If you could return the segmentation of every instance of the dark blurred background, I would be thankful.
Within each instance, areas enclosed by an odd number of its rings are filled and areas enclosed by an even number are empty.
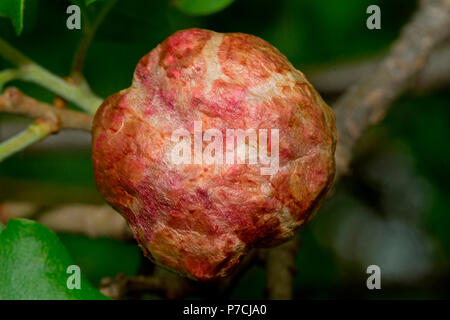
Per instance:
[[[450,179],[450,117],[448,83],[431,90],[410,90],[397,100],[381,123],[367,130],[355,151],[351,175],[343,178],[336,186],[332,196],[311,224],[301,232],[302,245],[296,263],[298,270],[295,280],[295,299],[361,298],[365,299],[450,298],[450,187],[447,183]],[[87,55],[85,74],[95,92],[104,97],[129,86],[135,66],[140,58],[171,34],[180,29],[200,27],[222,32],[242,32],[257,35],[273,44],[299,69],[312,79],[319,70],[332,70],[348,63],[356,63],[384,54],[418,6],[415,0],[352,0],[340,1],[318,0],[237,0],[224,10],[205,17],[190,16],[177,9],[170,1],[122,1],[117,3],[100,27]],[[50,205],[72,203],[104,203],[95,187],[90,159],[90,134],[66,131],[54,136],[0,163],[0,201],[19,201]],[[0,18],[0,35],[33,59],[58,75],[65,76],[69,73],[73,55],[81,35],[80,31],[70,31],[65,27],[68,2],[51,0],[26,0],[24,33],[18,38],[8,20]],[[61,238],[76,262],[95,285],[102,277],[122,272],[132,275],[138,273],[144,259],[135,243],[104,239],[92,239],[79,235],[60,234]],[[247,272],[232,294],[233,298],[264,298],[264,269],[256,266]],[[27,119],[0,114],[0,140],[7,138],[25,127]],[[381,30],[367,30],[366,25],[366,7],[375,3],[381,7]],[[373,263],[381,268],[381,290],[368,290],[366,286],[366,268]],[[45,101],[52,102],[54,95],[32,84],[13,82],[26,93]],[[325,100],[332,106],[339,92],[322,92]],[[8,65],[0,60],[0,70]]]

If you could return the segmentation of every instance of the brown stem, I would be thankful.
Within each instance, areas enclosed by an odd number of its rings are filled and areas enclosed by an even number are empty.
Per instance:
[[[378,68],[351,88],[336,102],[335,109],[339,139],[336,152],[337,172],[339,176],[347,171],[351,159],[352,149],[363,132],[369,125],[379,122],[392,101],[410,85],[413,79],[424,66],[433,49],[446,40],[450,33],[450,2],[446,0],[423,0],[420,8],[413,18],[404,28],[399,38],[394,44],[387,56],[381,63]],[[267,294],[269,299],[290,299],[292,295],[292,282],[296,255],[299,245],[296,239],[270,250],[266,257],[267,279]]]
[[[298,233],[293,239],[275,248],[268,250],[266,257],[266,294],[268,299],[277,300],[283,300],[292,299],[293,293],[293,279],[296,272],[295,262],[300,245]]]
[[[309,80],[320,93],[324,95],[333,95],[340,94],[353,85],[358,83],[360,79],[374,72],[382,59],[382,56],[378,55],[361,61],[344,62],[311,69],[306,71]],[[437,48],[431,55],[425,66],[420,72],[417,79],[410,89],[420,91],[433,89],[448,86],[450,83],[450,65],[449,61],[450,51],[450,43],[441,48]]]
[[[104,278],[101,282],[101,292],[107,296],[116,299],[122,299],[131,293],[142,292],[152,292],[168,299],[177,299],[194,292],[197,290],[197,284],[191,280],[185,279],[160,268],[157,268],[154,274],[150,276],[145,276],[141,275],[137,276],[128,276],[124,274],[120,274],[113,278]]]
[[[123,274],[120,274],[113,278],[103,278],[101,284],[101,290],[103,294],[115,299],[122,299],[132,294],[143,292],[152,292],[157,294],[164,298],[171,299],[178,299],[190,295],[195,295],[207,298],[219,298],[228,297],[234,287],[240,278],[254,263],[259,261],[259,250],[253,250],[246,256],[236,270],[229,276],[223,279],[209,283],[203,283],[180,277],[160,267],[156,267],[155,272],[151,275],[128,276]]]
[[[6,89],[2,95],[0,95],[0,112],[6,112],[25,116],[36,119],[44,119],[52,121],[55,126],[55,132],[61,129],[73,129],[91,131],[92,122],[93,116],[80,112],[64,109],[56,108],[48,104],[36,100],[25,95],[16,88],[11,87]]]
[[[370,125],[379,122],[383,117],[390,104],[406,89],[411,85],[414,78],[424,66],[433,49],[448,38],[450,31],[450,2],[446,0],[423,0],[420,7],[411,20],[404,28],[399,38],[394,44],[387,56],[374,71],[348,90],[335,104],[336,119],[339,136],[336,153],[337,173],[342,174],[347,172],[351,160],[352,150],[365,129]]]

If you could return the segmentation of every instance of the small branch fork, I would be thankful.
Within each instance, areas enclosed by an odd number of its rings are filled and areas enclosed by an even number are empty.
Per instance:
[[[99,105],[102,103],[102,99],[95,95],[89,88],[86,83],[78,85],[71,84],[40,66],[14,48],[1,38],[0,40],[0,56],[18,67],[17,69],[9,69],[0,73],[0,88],[2,87],[6,81],[19,80],[33,82],[44,87],[76,105],[88,113],[94,114]],[[1,80],[6,80],[4,83]]]
[[[0,56],[17,67],[16,69],[8,69],[0,72],[0,93],[6,83],[15,80],[20,80],[34,82],[55,93],[55,105],[65,106],[64,99],[73,103],[89,114],[94,114],[103,100],[93,93],[82,75],[83,66],[87,51],[100,24],[117,1],[109,0],[102,8],[92,25],[88,23],[84,25],[83,35],[73,60],[70,81],[65,80],[53,74],[34,62],[0,38]],[[6,141],[0,143],[0,162],[6,158],[45,138],[52,133],[55,133],[64,128],[73,129],[90,130],[92,120],[89,116],[67,110],[62,111],[23,95],[17,90],[9,91],[2,95],[1,111],[25,115],[37,119],[27,129]]]
[[[419,9],[405,27],[387,55],[373,72],[349,89],[335,104],[335,110],[339,139],[336,153],[337,171],[337,178],[348,172],[353,148],[366,128],[370,125],[380,121],[390,104],[402,93],[412,85],[418,74],[423,68],[432,51],[450,37],[450,2],[446,0],[422,0]],[[267,271],[267,297],[271,299],[292,299],[295,261],[298,251],[300,241],[296,238],[276,248],[255,250],[247,257],[234,275],[214,285],[203,285],[163,272],[159,268],[150,276],[129,277],[122,275],[104,280],[102,286],[103,292],[116,298],[121,298],[134,291],[152,291],[168,298],[178,298],[202,290],[226,293],[230,291],[237,280],[252,263],[264,263]],[[0,39],[0,54],[20,68],[0,72],[0,83],[14,79],[21,79],[40,83],[69,101],[76,102],[78,97],[84,96],[84,100],[77,105],[92,113],[101,102],[87,89],[68,84],[31,62]],[[67,113],[55,113],[52,107],[38,102],[22,94],[15,89],[6,91],[0,100],[0,107],[12,109],[14,105],[22,107],[22,111],[15,112],[35,118],[42,132],[33,135],[39,138],[50,132],[66,127],[85,129],[90,127],[90,119],[80,117],[72,122],[66,119]],[[29,111],[22,104],[32,103],[42,111]],[[50,107],[52,114],[47,113]],[[82,70],[78,66],[74,70]],[[42,126],[38,123],[48,123]]]
[[[1,143],[0,144],[0,161],[1,161],[10,156],[43,139],[54,131],[53,122],[41,119],[37,119],[34,123],[28,126],[28,128],[11,138]]]
[[[57,133],[60,129],[71,129],[91,131],[92,121],[92,116],[88,114],[67,109],[60,109],[34,99],[25,95],[15,88],[11,87],[6,89],[0,97],[0,112],[6,112],[26,116],[35,119],[34,123],[17,135],[1,143],[0,144],[0,161],[15,153],[44,138],[53,133]]]
[[[91,131],[93,116],[82,112],[65,109],[56,108],[46,103],[38,101],[24,94],[16,88],[11,87],[6,89],[0,97],[0,111],[21,115],[36,119],[47,120],[53,124],[53,132],[56,132],[62,129],[73,129],[78,130]]]

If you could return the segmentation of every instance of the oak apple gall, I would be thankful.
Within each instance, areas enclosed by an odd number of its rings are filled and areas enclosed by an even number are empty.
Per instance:
[[[175,33],[141,59],[136,68],[131,86],[107,98],[96,113],[93,128],[93,164],[96,183],[104,198],[125,217],[134,235],[146,256],[155,262],[190,278],[206,280],[227,276],[250,248],[272,246],[287,240],[315,214],[332,184],[335,170],[334,154],[336,141],[335,117],[333,113],[301,72],[295,69],[285,56],[267,42],[255,36],[238,33],[223,34],[201,29],[190,29]],[[172,164],[170,154],[175,142],[170,138],[173,131],[181,127],[192,133],[194,121],[201,121],[203,130],[216,128],[224,132],[227,128],[254,129],[266,129],[275,128],[279,130],[279,169],[275,174],[263,175],[260,171],[262,164]]]

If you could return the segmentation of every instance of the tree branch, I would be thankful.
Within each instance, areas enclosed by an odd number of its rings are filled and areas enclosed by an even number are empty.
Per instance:
[[[92,114],[93,115],[102,102],[102,99],[94,95],[85,82],[78,86],[69,83],[40,66],[7,43],[7,42],[0,38],[0,56],[19,67],[18,68],[13,78],[10,70],[8,74],[11,81],[13,79],[18,79],[31,82],[36,83],[46,88],[67,100],[72,102],[84,110]]]
[[[243,260],[232,274],[227,277],[214,282],[199,282],[185,278],[179,276],[160,267],[156,266],[155,271],[150,275],[129,276],[120,274],[113,278],[103,278],[101,284],[101,290],[103,294],[115,299],[122,299],[133,293],[146,292],[152,292],[168,299],[178,299],[190,295],[197,295],[208,299],[215,298],[228,297],[238,281],[253,264],[261,262],[261,251],[255,249],[245,256]]]
[[[448,38],[450,31],[450,2],[446,0],[424,0],[412,19],[404,28],[399,38],[394,44],[388,55],[374,71],[354,86],[339,99],[335,105],[336,120],[339,136],[336,153],[337,174],[339,175],[347,172],[351,158],[352,150],[363,132],[369,125],[379,122],[383,117],[388,107],[412,82],[417,74],[424,66],[433,49]]]
[[[406,25],[387,56],[381,63],[378,68],[361,81],[349,89],[336,103],[335,110],[339,139],[336,152],[337,172],[338,177],[347,171],[354,146],[364,130],[370,125],[379,122],[392,101],[405,90],[425,64],[433,49],[446,40],[450,33],[450,2],[446,0],[423,0],[420,8],[411,21]],[[292,299],[292,290],[293,268],[299,244],[295,239],[276,248],[270,250],[267,256],[267,283],[268,297],[274,299]]]
[[[26,129],[20,133],[9,139],[1,143],[0,144],[0,162],[6,158],[24,149],[30,145],[41,140],[53,132],[54,126],[52,122],[47,120],[38,119]]]
[[[66,109],[61,109],[55,108],[45,103],[36,100],[25,95],[15,88],[8,88],[0,97],[0,112],[7,112],[15,114],[22,115],[35,119],[35,122],[29,126],[26,130],[0,144],[0,162],[4,159],[53,133],[58,132],[61,128],[83,130],[90,131],[92,123],[92,116],[87,114]]]
[[[91,131],[93,116],[80,112],[64,109],[56,108],[46,103],[38,101],[25,95],[16,88],[11,87],[6,89],[2,95],[0,95],[0,112],[6,112],[25,116],[36,119],[48,119],[55,123],[55,131],[59,131],[61,129],[74,129],[78,130]]]
[[[300,242],[298,233],[291,240],[277,247],[268,250],[266,254],[266,295],[268,299],[275,300],[283,300],[292,299],[293,293],[293,279],[296,272],[295,262],[300,246]]]
[[[20,72],[18,70],[14,69],[7,69],[0,72],[0,93],[3,89],[4,85],[8,82],[19,78],[19,76]]]
[[[366,60],[354,62],[346,62],[314,68],[306,72],[310,81],[319,92],[323,95],[333,95],[342,93],[361,79],[374,71],[382,59],[382,56],[374,56]],[[420,72],[415,82],[410,88],[417,91],[429,90],[450,85],[450,65],[449,61],[450,51],[450,45],[446,45],[441,48],[437,48],[430,56],[425,66]]]
[[[155,293],[166,299],[177,299],[197,291],[199,284],[191,280],[184,278],[178,276],[160,268],[161,267],[156,267],[154,274],[149,276],[145,275],[132,276],[128,276],[124,274],[120,274],[113,278],[102,278],[100,291],[105,295],[114,299],[122,299],[131,293],[148,292]]]

